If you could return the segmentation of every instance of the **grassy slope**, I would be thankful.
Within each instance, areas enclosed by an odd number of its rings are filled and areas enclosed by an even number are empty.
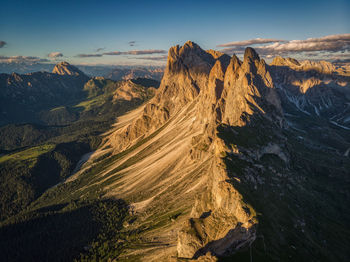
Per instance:
[[[50,144],[44,144],[44,145],[32,147],[15,153],[9,154],[4,155],[0,157],[0,163],[2,163],[8,161],[34,161],[41,155],[50,151],[54,148],[54,145]]]

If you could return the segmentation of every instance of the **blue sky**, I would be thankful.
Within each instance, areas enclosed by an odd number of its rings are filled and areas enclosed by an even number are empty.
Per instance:
[[[152,54],[134,55],[126,52],[133,50],[168,50],[171,46],[191,40],[197,43],[203,48],[219,49],[217,45],[238,41],[260,38],[269,38],[287,40],[304,40],[308,38],[318,38],[329,35],[344,34],[350,33],[350,2],[345,0],[317,1],[196,1],[90,1],[28,1],[2,0],[0,12],[0,41],[6,42],[0,50],[0,56],[32,56],[48,59],[47,55],[53,52],[60,53],[64,56],[55,58],[78,64],[112,64],[159,63],[159,61],[142,59],[152,56],[159,57],[166,54]],[[122,55],[102,55],[98,57],[76,57],[80,54],[99,54],[118,51]],[[96,52],[99,47],[104,49]]]

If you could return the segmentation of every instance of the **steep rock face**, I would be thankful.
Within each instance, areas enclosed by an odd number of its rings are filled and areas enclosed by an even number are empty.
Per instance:
[[[282,118],[282,108],[271,78],[269,71],[267,71],[265,61],[260,59],[257,53],[251,48],[247,48],[244,57],[243,63],[240,62],[237,57],[234,56],[231,61],[225,74],[223,95],[221,101],[218,106],[220,109],[221,119],[223,123],[230,125],[239,126],[246,125],[251,115],[258,112],[268,118],[281,122]],[[269,109],[273,108],[274,112]]]
[[[116,134],[114,141],[115,149],[119,151],[132,143],[141,136],[149,134],[157,129],[176,113],[197,97],[201,89],[205,87],[207,83],[210,70],[216,60],[209,54],[203,50],[196,44],[189,41],[182,47],[177,46],[170,48],[168,56],[168,61],[161,84],[154,98],[145,106],[142,117],[139,118],[121,132]]]
[[[228,176],[225,165],[220,156],[226,149],[224,143],[216,134],[218,125],[242,126],[247,124],[251,121],[250,116],[259,114],[269,122],[275,122],[281,126],[283,121],[281,104],[264,61],[260,59],[256,52],[249,47],[245,53],[244,61],[242,62],[234,55],[228,64],[217,60],[209,74],[208,83],[198,96],[197,111],[198,120],[203,126],[203,134],[195,139],[209,144],[209,150],[213,155],[214,160],[207,183],[207,190],[198,195],[190,218],[179,233],[177,246],[178,256],[187,258],[198,257],[210,252],[219,256],[224,256],[232,253],[236,250],[253,242],[255,238],[255,223],[254,210],[245,205],[239,192],[227,182]]]
[[[173,179],[163,178],[167,181],[172,181],[171,186],[179,191],[171,191],[169,188],[157,185],[158,191],[153,197],[141,200],[134,204],[136,210],[144,209],[162,199],[159,195],[185,194],[190,200],[185,205],[193,201],[190,215],[183,223],[176,226],[180,230],[177,236],[177,256],[185,258],[198,258],[209,252],[219,256],[228,255],[255,240],[256,212],[244,202],[242,196],[228,181],[228,174],[224,162],[221,157],[227,149],[224,142],[217,134],[218,125],[244,126],[251,122],[250,116],[258,114],[267,121],[271,121],[279,125],[283,122],[280,102],[265,63],[252,48],[247,49],[243,63],[235,55],[231,58],[218,52],[205,51],[193,42],[187,42],[183,47],[175,46],[170,49],[166,69],[160,86],[154,98],[143,107],[142,113],[129,123],[121,127],[107,138],[115,153],[119,153],[126,149],[130,149],[146,138],[151,140],[147,142],[143,150],[160,144],[154,156],[159,155],[154,161],[162,168],[162,158],[168,158],[165,166],[173,166],[166,174]],[[127,187],[127,197],[140,190],[144,192],[148,191],[152,181],[166,175],[148,166],[144,169],[143,177],[148,177],[149,172],[150,178],[141,185],[136,180],[131,186],[129,180],[115,191],[120,198]],[[186,177],[194,173],[199,175],[188,185],[177,188],[182,184],[177,180],[186,181]],[[168,148],[172,148],[175,141],[178,145],[169,152]]]

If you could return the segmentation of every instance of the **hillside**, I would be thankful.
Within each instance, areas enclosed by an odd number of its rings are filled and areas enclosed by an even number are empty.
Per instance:
[[[37,94],[35,90],[27,91],[34,95],[38,95],[38,99],[43,99],[45,93],[50,92],[58,107],[43,106],[37,114],[30,113],[37,123],[17,123],[18,119],[13,119],[11,124],[0,127],[0,170],[1,174],[0,187],[1,194],[0,207],[1,212],[0,221],[19,212],[42,194],[47,189],[65,180],[73,172],[82,156],[89,153],[97,147],[101,141],[99,135],[108,129],[110,125],[114,122],[116,117],[138,106],[153,96],[155,89],[151,87],[144,87],[129,81],[116,82],[102,78],[94,78],[89,80],[83,85],[75,86],[76,74],[82,74],[75,68],[61,63],[54,68],[57,72],[70,75],[64,80],[76,89],[66,90],[65,99],[59,100],[62,95],[59,84],[55,90],[50,89],[56,82],[56,76],[52,74],[47,81],[42,83],[32,76],[20,76],[20,78],[31,77],[32,82],[39,83],[32,89],[40,89]],[[18,95],[22,91],[21,81],[19,80],[6,87],[16,90]],[[80,99],[71,97],[76,93],[80,93]],[[128,94],[127,99],[124,93]]]

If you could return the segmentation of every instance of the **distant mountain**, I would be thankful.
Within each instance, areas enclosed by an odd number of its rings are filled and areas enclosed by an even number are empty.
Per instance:
[[[350,129],[350,71],[343,67],[340,67],[325,61],[316,62],[308,61],[299,62],[295,59],[276,57],[271,64],[271,70],[273,74],[275,84],[286,104],[289,104],[300,113],[308,115],[327,119],[331,123],[349,131]]]
[[[334,74],[338,75],[349,76],[350,73],[348,69],[342,65],[333,64],[333,63],[326,61],[315,61],[305,60],[300,62],[295,59],[291,58],[283,58],[279,56],[278,56],[273,59],[271,66],[288,67],[296,71],[305,71],[305,72],[309,71],[317,72],[321,74]]]
[[[76,65],[76,67],[90,77],[94,77],[99,76],[109,78],[116,81],[119,80],[127,80],[137,78],[143,78],[154,79],[160,82],[164,69],[161,67],[150,67],[128,66],[101,65]],[[0,65],[0,73],[12,74],[10,73],[25,74],[43,71],[51,73],[56,64],[46,63],[26,63],[16,62],[8,63],[2,62]]]
[[[57,64],[56,64],[52,72],[52,73],[62,75],[74,75],[76,76],[83,75],[85,74],[76,67],[66,62],[61,62]]]
[[[37,113],[42,110],[57,106],[63,103],[68,103],[72,101],[80,99],[83,95],[83,86],[90,79],[85,74],[67,63],[61,63],[54,68],[53,73],[42,72],[38,72],[21,75],[16,73],[8,74],[0,74],[0,111],[0,121],[1,125],[14,122],[25,122],[35,121]]]
[[[108,73],[105,77],[113,80],[126,80],[140,78],[147,78],[156,80],[160,81],[163,75],[164,71],[162,68],[154,68],[156,69],[148,68],[132,68],[126,69],[118,68],[111,71],[113,72]]]
[[[104,86],[109,81],[115,90],[118,89],[118,84],[113,81],[102,78],[91,78],[84,74],[82,71],[66,62],[60,62],[53,68],[52,73],[42,72],[38,72],[21,75],[15,73],[9,74],[0,74],[0,125],[11,123],[16,123],[31,122],[42,123],[42,121],[48,121],[54,112],[66,115],[64,119],[75,119],[71,112],[67,112],[65,108],[53,111],[49,115],[47,112],[48,109],[56,108],[65,105],[69,105],[76,104],[85,99],[87,93],[92,92],[86,88],[91,87],[91,80],[95,83],[100,82]],[[145,80],[140,79],[133,82],[129,82],[129,85],[137,86],[142,84]],[[158,84],[157,81],[149,79],[145,85],[150,88],[150,80],[155,88]],[[135,93],[131,93],[129,100],[134,98]],[[137,99],[143,99],[148,95],[143,95]],[[105,91],[99,90],[100,93]],[[54,122],[50,121],[51,125]]]
[[[0,73],[3,73],[10,74],[14,72],[20,74],[24,74],[42,71],[49,72],[51,72],[55,64],[47,63],[37,63],[7,62],[1,62],[0,65]]]

